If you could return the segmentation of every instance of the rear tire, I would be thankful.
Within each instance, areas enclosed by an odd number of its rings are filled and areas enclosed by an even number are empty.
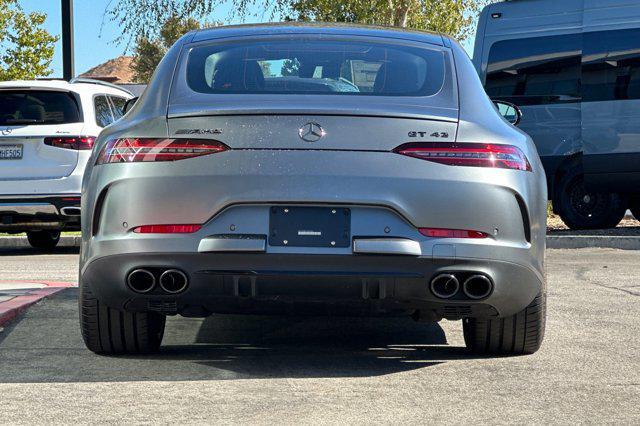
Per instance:
[[[45,250],[49,251],[54,249],[57,245],[60,239],[60,231],[28,231],[27,234],[27,238],[29,243],[33,248],[41,250]]]
[[[571,166],[562,177],[558,183],[557,190],[553,201],[554,209],[569,228],[574,229],[604,229],[616,227],[624,217],[627,207],[626,199],[618,193],[605,193],[587,192],[584,186],[584,179],[581,165],[576,163]]]
[[[463,328],[465,344],[473,353],[484,355],[523,355],[535,353],[540,347],[544,337],[546,318],[546,294],[540,293],[532,303],[523,310],[512,316],[498,319],[485,319],[467,318],[463,319]]]
[[[80,325],[83,339],[87,348],[95,353],[107,355],[114,354],[135,354],[152,353],[158,351],[164,332],[166,317],[157,313],[131,313],[107,307],[94,297],[87,285],[81,283],[79,293]]]

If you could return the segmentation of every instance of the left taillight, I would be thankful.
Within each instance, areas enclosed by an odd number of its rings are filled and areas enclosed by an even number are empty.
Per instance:
[[[91,150],[95,141],[95,137],[85,136],[62,136],[58,137],[46,137],[43,144],[59,148],[77,150]]]
[[[144,162],[155,162],[174,161],[222,152],[230,149],[221,142],[210,140],[188,139],[158,138],[120,138],[108,141],[99,153],[96,164]]]
[[[532,171],[530,163],[520,148],[510,145],[482,143],[436,143],[427,142],[423,143],[407,143],[396,148],[394,152],[404,155],[451,166],[499,168],[526,171]]]

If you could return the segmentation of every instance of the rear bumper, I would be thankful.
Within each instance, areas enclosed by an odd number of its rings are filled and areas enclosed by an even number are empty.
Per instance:
[[[34,230],[80,230],[80,194],[71,194],[46,195],[38,196],[28,195],[5,197],[0,197],[0,231],[7,232],[20,232]]]
[[[112,307],[134,311],[154,310],[200,316],[213,312],[308,312],[318,309],[334,313],[344,306],[343,313],[406,313],[418,310],[433,313],[432,317],[511,315],[525,308],[542,288],[545,239],[546,192],[543,173],[447,166],[386,152],[236,150],[170,163],[112,164],[94,167],[85,183],[83,198],[83,236],[80,262],[82,283],[91,287],[99,298]],[[273,207],[306,207],[349,208],[351,220],[346,243],[333,246],[287,245],[284,240],[270,241],[283,230],[269,217]],[[439,271],[460,271],[477,271],[492,277],[496,288],[488,298],[478,301],[437,299],[429,290],[430,279]],[[157,294],[140,295],[129,290],[124,279],[131,270],[142,267],[179,269],[187,274],[191,283],[187,291],[176,296]],[[140,234],[132,231],[138,226],[162,224],[202,224],[201,230],[187,234]],[[488,238],[476,239],[427,237],[418,231],[422,227],[473,230],[485,233]],[[401,244],[390,244],[388,239],[409,240]],[[385,240],[380,242],[360,244],[365,239]],[[223,237],[236,239],[232,247]],[[298,231],[318,230],[302,227]]]
[[[526,307],[544,287],[543,277],[530,267],[500,260],[436,258],[429,256],[267,254],[263,253],[134,253],[123,255],[112,255],[93,260],[83,268],[81,279],[103,303],[115,308],[134,312],[157,311],[167,314],[181,314],[187,316],[205,316],[211,313],[275,313],[355,315],[380,315],[411,314],[419,310],[423,317],[435,320],[443,318],[454,319],[469,317],[510,316]],[[452,272],[461,276],[479,273],[489,276],[495,285],[492,293],[484,299],[473,301],[460,292],[450,299],[440,299],[431,292],[429,284],[434,275]],[[187,275],[189,285],[185,291],[177,295],[167,295],[157,286],[150,293],[140,294],[133,291],[126,285],[126,278],[131,271],[141,268],[148,269],[158,278],[165,269],[179,269]]]
[[[81,193],[81,189],[84,167],[76,167],[72,175],[64,177],[41,178],[29,179],[0,179],[0,197],[9,197],[30,196],[35,197],[48,195],[52,196],[59,195],[72,195]]]

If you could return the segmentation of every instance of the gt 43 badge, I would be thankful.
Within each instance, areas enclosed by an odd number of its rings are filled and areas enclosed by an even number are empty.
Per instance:
[[[446,132],[435,132],[428,134],[428,132],[418,131],[410,131],[407,136],[413,138],[420,137],[422,138],[428,135],[431,137],[436,138],[448,138],[449,134]]]

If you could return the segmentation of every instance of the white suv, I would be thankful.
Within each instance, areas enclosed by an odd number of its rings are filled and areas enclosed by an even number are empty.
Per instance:
[[[82,177],[95,139],[103,128],[121,117],[123,108],[127,100],[134,97],[130,92],[117,86],[94,80],[76,79],[69,82],[57,80],[0,82],[0,232],[13,233],[26,232],[31,246],[41,249],[52,249],[59,241],[61,230],[80,230],[80,198]]]

